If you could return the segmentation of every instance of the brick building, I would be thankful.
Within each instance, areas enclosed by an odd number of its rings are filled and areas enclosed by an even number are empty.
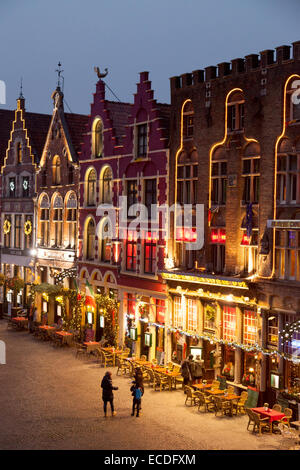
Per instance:
[[[297,213],[299,201],[299,112],[298,95],[300,67],[300,42],[294,42],[291,55],[289,46],[280,46],[274,50],[267,50],[241,58],[171,78],[170,203],[192,204],[193,227],[187,235],[179,219],[173,224],[173,244],[167,256],[174,261],[174,268],[163,273],[172,301],[172,343],[168,354],[179,360],[193,348],[202,353],[208,378],[220,373],[241,388],[247,384],[256,385],[264,398],[274,398],[270,383],[272,371],[280,374],[283,386],[291,391],[296,389],[300,373],[295,357],[299,352],[299,333],[295,332],[291,342],[284,346],[278,333],[286,322],[290,323],[299,318],[300,307],[298,234],[300,217]],[[204,205],[204,244],[201,250],[187,250],[186,244],[195,238],[196,228],[195,224],[196,204]],[[294,361],[288,360],[287,353],[294,353]]]
[[[147,72],[142,72],[133,104],[108,101],[105,96],[105,85],[102,79],[98,81],[87,132],[80,159],[81,174],[80,189],[80,255],[78,263],[81,286],[88,280],[96,292],[105,292],[110,295],[118,296],[120,304],[119,316],[120,332],[120,342],[124,343],[124,336],[128,339],[129,327],[137,333],[137,341],[133,341],[133,347],[137,354],[144,354],[152,358],[159,355],[164,349],[164,331],[162,327],[165,319],[166,301],[165,289],[158,272],[164,266],[165,244],[161,230],[161,224],[156,223],[151,232],[149,218],[138,223],[134,229],[129,228],[137,212],[125,212],[123,224],[119,216],[121,208],[121,196],[127,197],[128,207],[136,203],[142,203],[149,209],[154,204],[164,205],[167,201],[168,139],[169,105],[156,103]],[[92,320],[96,333],[96,337],[100,338],[102,333],[98,322],[99,312],[87,322]],[[112,231],[109,223],[110,211],[115,214],[117,231]],[[110,205],[105,215],[104,204]],[[96,212],[99,205],[102,209]]]
[[[7,289],[2,299],[3,303],[3,313],[11,314],[13,308],[18,306],[24,308],[28,306],[29,298],[29,287],[34,277],[34,251],[36,240],[35,200],[36,196],[36,169],[40,158],[50,122],[50,115],[32,113],[25,111],[25,100],[22,93],[17,101],[17,109],[13,111],[1,111],[0,125],[1,131],[0,142],[1,154],[1,272],[8,278],[18,277],[24,280],[25,287],[19,291],[15,299],[12,290]]]
[[[84,115],[64,113],[63,94],[59,85],[56,89],[52,94],[54,108],[37,171],[37,196],[36,200],[37,226],[37,255],[35,261],[37,273],[42,283],[56,283],[56,276],[67,274],[71,268],[75,268],[77,256],[78,228],[78,201],[79,179],[79,160],[80,148],[86,128],[88,118]],[[61,313],[60,305],[56,300],[52,301],[45,295],[38,295],[38,312],[47,313],[49,323],[53,323]],[[67,275],[64,280],[64,287],[74,288],[73,277]]]

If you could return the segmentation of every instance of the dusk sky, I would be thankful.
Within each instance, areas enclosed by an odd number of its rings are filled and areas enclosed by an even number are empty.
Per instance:
[[[299,21],[300,15],[300,0],[216,0],[212,1],[196,0],[47,0],[0,0],[0,44],[1,56],[0,79],[5,81],[7,90],[6,104],[0,107],[14,110],[20,87],[20,78],[23,77],[23,93],[26,99],[26,107],[28,111],[52,113],[51,93],[55,89],[57,80],[57,63],[61,61],[65,81],[64,88],[67,112],[88,113],[97,78],[94,72],[95,64],[103,71],[106,66],[110,71],[105,81],[121,101],[132,101],[139,72],[149,70],[156,99],[161,102],[170,102],[169,81],[170,77],[264,50],[291,43],[300,39]],[[116,99],[108,90],[107,99]]]

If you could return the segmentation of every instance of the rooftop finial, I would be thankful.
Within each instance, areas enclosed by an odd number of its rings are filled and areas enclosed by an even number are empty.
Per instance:
[[[99,79],[103,78],[108,74],[108,70],[109,69],[105,68],[105,73],[101,73],[99,67],[96,67],[95,65],[94,70],[97,75]]]
[[[20,99],[24,99],[23,92],[23,80],[21,76],[20,83],[20,93],[19,97]]]
[[[61,71],[61,65],[62,65],[59,60],[58,66],[58,70],[57,68],[56,71],[58,75],[57,88],[61,89],[61,78],[63,81],[63,77],[61,75],[63,71],[62,69]]]

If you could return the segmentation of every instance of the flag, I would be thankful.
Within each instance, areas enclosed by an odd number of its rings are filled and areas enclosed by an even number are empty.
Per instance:
[[[87,279],[86,281],[86,292],[85,305],[88,306],[95,308],[96,308],[96,304],[95,297],[92,286],[91,285],[88,281]]]
[[[253,214],[252,207],[252,203],[248,204],[247,203],[246,216],[246,229],[247,237],[250,238],[252,233],[252,224]]]

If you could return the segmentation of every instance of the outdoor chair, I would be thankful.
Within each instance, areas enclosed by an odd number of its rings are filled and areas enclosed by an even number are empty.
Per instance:
[[[174,376],[174,382],[175,388],[176,390],[176,386],[177,384],[181,384],[182,386],[182,390],[184,387],[184,380],[182,376]]]
[[[254,432],[255,422],[253,414],[253,411],[249,408],[245,408],[245,411],[248,416],[249,420],[247,426],[247,430],[249,430],[249,426],[253,425],[253,429],[252,429]]]
[[[268,429],[270,432],[272,424],[269,423],[269,419],[268,417],[262,418],[261,417],[259,414],[252,411],[253,415],[254,423],[253,432],[255,432],[255,430],[259,430],[258,431],[261,436],[263,428],[264,429]]]
[[[158,373],[154,372],[155,382],[154,386],[154,390],[156,390],[158,386],[159,388],[159,389],[161,392],[163,388],[164,390],[166,386],[169,387],[169,381],[168,377],[164,377],[162,376]]]
[[[76,349],[75,353],[75,357],[77,358],[82,357],[86,357],[87,353],[87,348],[83,346],[84,345],[78,342],[75,342],[74,345]]]
[[[230,394],[235,394],[235,391],[233,386],[231,385],[229,385],[227,389],[227,392]]]
[[[173,371],[174,367],[174,364],[172,362],[168,362],[167,366],[169,371]]]
[[[199,399],[198,396],[197,392],[194,392],[192,388],[193,387],[187,386],[186,385],[184,391],[185,389],[186,396],[185,405],[188,406],[188,401],[190,401],[190,406],[196,405],[197,404]]]
[[[217,380],[213,380],[211,388],[211,390],[218,390],[220,387],[220,382]]]
[[[232,411],[232,403],[228,400],[226,400],[220,397],[212,397],[212,399],[214,402],[215,411],[215,415],[216,417],[219,412],[221,415],[231,415]]]
[[[240,398],[237,403],[237,413],[245,413],[245,404],[247,400],[247,392],[246,395],[241,395]]]
[[[147,359],[146,355],[141,355],[141,359],[140,357],[141,361],[147,361]]]
[[[157,359],[153,358],[155,359],[151,359],[153,360],[151,361],[153,365],[157,365],[158,364]]]
[[[272,409],[276,411],[281,412],[281,405],[279,404],[274,404],[272,408]]]
[[[149,383],[150,387],[156,388],[155,387],[155,378],[154,373],[152,369],[147,369],[148,379],[149,377]]]
[[[117,370],[116,375],[118,375],[120,371],[120,373],[125,375],[127,370],[127,367],[126,362],[119,358],[117,358],[116,361]]]
[[[208,412],[209,411],[213,411],[215,410],[215,406],[214,402],[211,397],[209,397],[205,395],[201,392],[200,391],[198,392],[194,392],[194,396],[195,394],[198,398],[198,411],[200,411],[200,408],[204,408],[204,411]]]
[[[293,412],[290,408],[284,408],[284,411],[285,417],[284,417],[279,421],[286,424],[290,429],[290,422],[292,418]]]

